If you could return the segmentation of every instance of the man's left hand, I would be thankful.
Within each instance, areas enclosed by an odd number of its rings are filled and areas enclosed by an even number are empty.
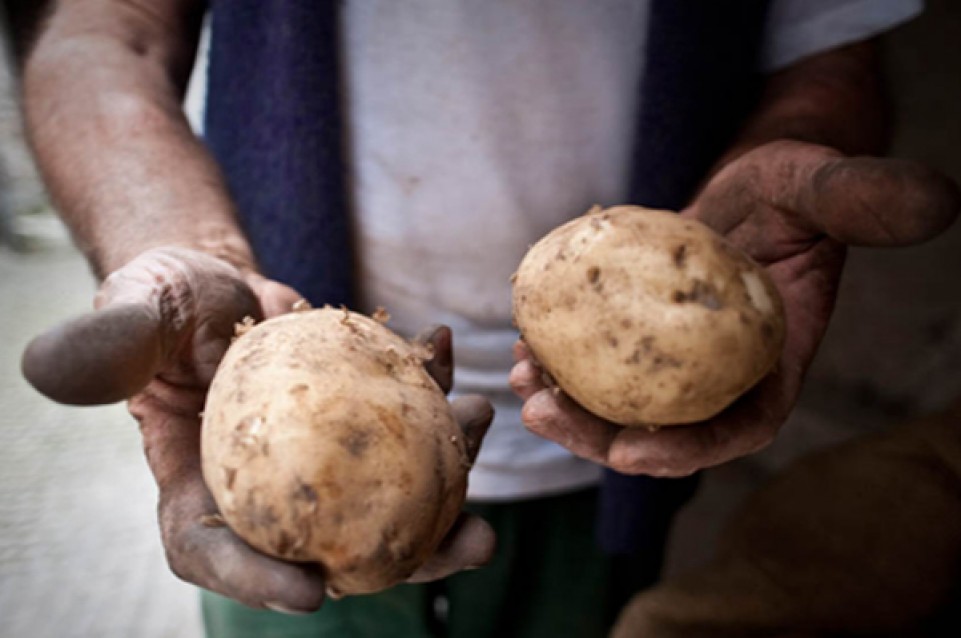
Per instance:
[[[526,401],[521,416],[528,430],[564,445],[574,453],[623,473],[678,477],[757,451],[770,443],[796,403],[802,382],[828,324],[848,246],[894,247],[916,244],[937,236],[953,222],[961,207],[961,191],[945,176],[912,161],[868,157],[846,157],[827,147],[791,141],[778,141],[761,146],[733,161],[716,174],[681,215],[702,221],[746,252],[769,271],[783,298],[787,321],[787,338],[777,369],[726,410],[701,424],[664,427],[654,433],[643,428],[624,428],[590,414],[565,395],[546,387],[536,363],[521,342],[515,348],[516,365],[509,376],[513,390]]]

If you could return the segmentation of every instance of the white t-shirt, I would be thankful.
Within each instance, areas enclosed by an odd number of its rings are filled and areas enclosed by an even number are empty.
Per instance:
[[[455,339],[455,392],[486,394],[495,405],[496,417],[470,477],[470,498],[484,500],[518,498],[569,490],[597,482],[600,468],[525,430],[520,421],[520,402],[506,385],[517,333],[511,325],[510,277],[529,245],[553,228],[595,205],[624,204],[628,190],[628,159],[632,143],[649,2],[634,0],[368,0],[345,3],[344,34],[350,165],[365,309],[383,306],[392,314],[391,326],[410,335],[437,321],[452,326]],[[921,10],[920,0],[781,0],[773,3],[763,48],[763,68],[778,69],[808,54],[864,38],[913,16]]]
[[[470,497],[479,500],[513,499],[565,491],[596,483],[600,468],[525,430],[520,421],[520,403],[506,384],[517,334],[511,325],[510,277],[529,245],[553,228],[595,204],[610,205],[626,202],[629,146],[633,139],[649,2],[645,0],[364,0],[345,2],[342,16],[350,174],[361,269],[362,309],[388,308],[393,328],[408,335],[438,321],[452,327],[455,339],[455,393],[482,393],[493,401],[497,414],[470,477]],[[762,68],[775,71],[809,54],[869,37],[915,16],[922,8],[922,0],[774,0],[762,48]],[[205,65],[205,37],[186,103],[191,122],[200,131]]]

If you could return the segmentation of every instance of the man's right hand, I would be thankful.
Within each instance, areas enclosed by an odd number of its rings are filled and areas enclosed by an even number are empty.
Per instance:
[[[290,612],[308,612],[321,607],[326,586],[318,565],[296,564],[273,559],[251,548],[219,521],[216,505],[202,478],[200,452],[200,416],[210,381],[233,336],[236,324],[248,316],[258,320],[289,311],[300,296],[295,290],[251,272],[244,273],[225,262],[200,252],[177,247],[149,250],[106,278],[95,300],[97,311],[77,318],[34,339],[23,355],[23,373],[37,389],[56,401],[81,405],[104,404],[129,398],[130,411],[140,423],[147,460],[159,488],[159,522],[168,562],[173,572],[185,580],[252,606]],[[418,576],[435,578],[488,561],[493,550],[493,534],[483,521],[465,515]],[[490,421],[489,405],[476,397],[466,397],[452,406],[475,453]],[[442,387],[450,387],[450,331],[441,327],[425,335],[439,354],[428,368]]]
[[[217,508],[202,479],[200,459],[200,416],[210,380],[234,333],[234,325],[248,315],[257,319],[289,309],[299,297],[294,290],[256,275],[246,277],[225,262],[195,251],[165,248],[148,251],[106,278],[95,300],[96,312],[79,317],[36,338],[23,356],[23,373],[42,393],[59,402],[84,405],[107,403],[128,398],[130,410],[140,423],[147,460],[159,488],[159,521],[168,562],[173,572],[185,580],[253,606],[309,611],[321,606],[325,585],[318,569],[275,560],[254,551],[224,526],[209,526]]]

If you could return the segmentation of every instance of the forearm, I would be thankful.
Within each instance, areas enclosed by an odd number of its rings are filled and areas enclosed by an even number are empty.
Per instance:
[[[149,248],[172,245],[198,249],[225,259],[242,268],[253,268],[253,257],[235,219],[234,209],[217,166],[190,129],[180,105],[191,66],[203,10],[195,2],[180,1],[150,4],[144,10],[129,2],[84,3],[61,1],[28,56],[24,72],[24,99],[28,132],[40,168],[55,203],[96,272],[102,277]]]
[[[795,140],[831,147],[846,155],[880,154],[888,142],[889,113],[884,93],[876,44],[870,41],[847,46],[813,56],[772,75],[766,81],[760,101],[729,149],[716,164],[712,174],[730,162],[756,147],[777,140]]]

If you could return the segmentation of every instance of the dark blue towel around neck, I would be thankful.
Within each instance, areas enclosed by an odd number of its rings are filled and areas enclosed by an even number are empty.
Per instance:
[[[354,264],[348,199],[346,195],[339,85],[338,16],[340,3],[332,0],[213,0],[205,137],[224,172],[249,239],[265,273],[298,289],[314,304],[351,304]],[[652,0],[633,176],[632,203],[680,210],[733,133],[756,94],[755,60],[767,4],[765,0]],[[602,487],[597,531],[601,546],[613,553],[661,552],[668,526],[676,510],[692,495],[695,479],[659,479],[624,476],[607,470]]]

